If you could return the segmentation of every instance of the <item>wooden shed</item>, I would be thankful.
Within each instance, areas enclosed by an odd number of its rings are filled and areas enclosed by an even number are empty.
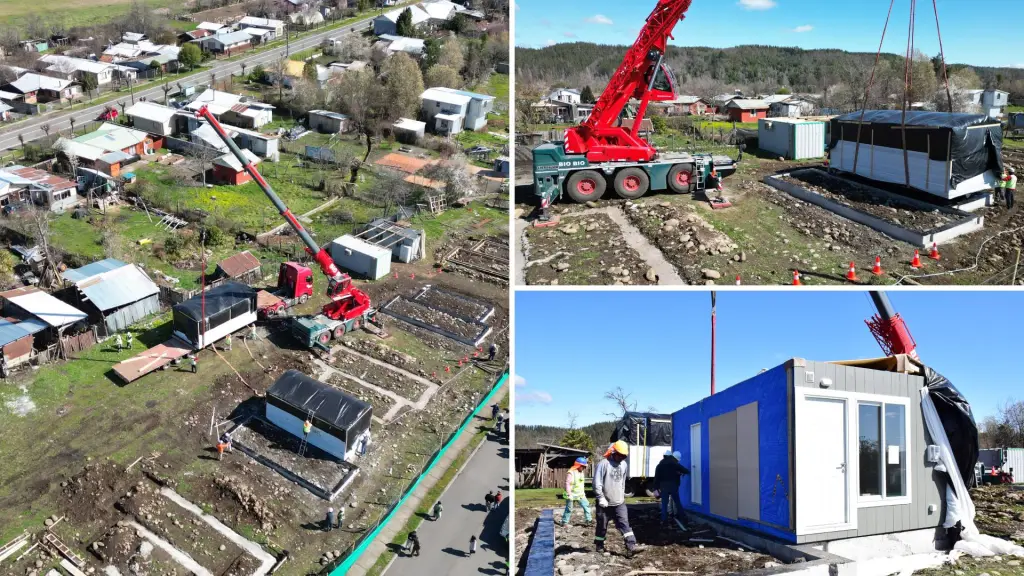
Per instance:
[[[235,281],[249,285],[256,283],[262,280],[261,262],[249,251],[247,250],[226,258],[218,263],[216,272],[219,277],[231,279]]]
[[[577,458],[582,457],[592,458],[588,451],[554,445],[538,443],[539,448],[516,448],[515,453],[515,488],[564,488],[565,477]],[[593,467],[592,460],[585,471],[585,476],[590,477]]]

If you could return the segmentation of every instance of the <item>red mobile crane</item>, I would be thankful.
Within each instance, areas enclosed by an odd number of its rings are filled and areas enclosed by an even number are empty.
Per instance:
[[[635,42],[630,48],[586,121],[567,130],[564,141],[543,144],[533,151],[535,194],[540,198],[541,220],[547,220],[547,209],[564,192],[577,202],[595,201],[602,198],[610,183],[618,197],[635,200],[651,190],[669,190],[679,194],[715,190],[715,198],[710,198],[713,207],[725,207],[727,203],[716,196],[722,179],[736,171],[737,163],[731,157],[704,153],[662,155],[639,135],[650,102],[670,101],[676,98],[676,78],[665,60],[667,44],[677,23],[684,18],[693,0],[659,0]],[[640,102],[631,128],[622,126],[623,111],[633,98]]]
[[[368,295],[352,285],[352,278],[338,269],[330,255],[318,245],[225,131],[207,107],[203,106],[196,114],[197,118],[206,119],[250,176],[257,184],[304,243],[306,252],[312,256],[328,279],[327,294],[332,300],[322,308],[322,317],[297,319],[293,324],[293,335],[306,342],[308,346],[324,346],[333,338],[339,338],[349,331],[360,328],[366,321],[374,321],[376,315]]]
[[[906,354],[918,361],[917,345],[910,333],[901,315],[895,312],[890,303],[885,292],[871,291],[870,295],[879,313],[866,321],[867,326],[876,339],[880,346],[887,355]]]

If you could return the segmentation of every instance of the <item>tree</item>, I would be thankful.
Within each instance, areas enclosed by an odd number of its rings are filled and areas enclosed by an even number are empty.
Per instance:
[[[163,70],[162,65],[155,59],[150,62],[149,66],[150,70],[154,70],[158,73],[161,78],[163,77]]]
[[[17,262],[12,253],[8,250],[0,251],[0,284],[6,288],[12,285],[14,278],[14,269],[17,264]]]
[[[332,83],[329,95],[331,102],[331,108],[346,114],[351,118],[356,128],[366,138],[366,151],[362,162],[366,162],[372,150],[373,137],[377,134],[380,126],[384,122],[385,114],[382,95],[383,89],[372,71],[368,69],[348,71],[340,76]],[[351,170],[351,181],[355,183],[358,173],[358,163]]]
[[[190,71],[202,61],[202,53],[199,47],[192,43],[186,43],[180,49],[178,57],[179,63],[184,66],[187,66]]]
[[[456,34],[462,34],[470,27],[470,21],[463,13],[456,13],[455,16],[446,22],[444,28]]]
[[[259,83],[266,83],[267,81],[266,73],[265,68],[261,65],[257,64],[252,70],[249,77],[251,81]]]
[[[166,105],[168,102],[168,96],[169,92],[172,88],[169,82],[165,82],[165,83],[161,88],[164,94],[164,104]]]
[[[87,93],[90,97],[91,101],[93,92],[98,86],[97,79],[92,74],[87,74],[82,77],[81,84],[83,88]]]
[[[650,117],[655,134],[664,134],[667,128],[666,120],[664,116],[659,114],[655,114],[648,116]]]
[[[592,438],[587,433],[582,430],[573,428],[567,431],[562,437],[558,444],[563,447],[572,448],[579,450],[584,450],[589,454],[593,454],[595,450],[595,446]]]
[[[47,123],[43,123],[39,128],[43,131],[47,138],[48,141],[52,127],[47,121]]]
[[[380,169],[369,193],[373,200],[383,205],[383,212],[382,217],[387,217],[398,207],[408,203],[411,195],[410,185],[405,180],[406,174],[394,170]]]
[[[588,85],[583,88],[581,92],[581,102],[588,104],[592,104],[596,102],[596,99],[591,87]]]
[[[424,84],[426,88],[441,87],[456,88],[460,88],[462,80],[457,71],[450,67],[438,64],[428,69],[424,77]]]
[[[780,88],[776,90],[776,94],[779,95],[788,95],[792,94],[792,90],[790,88],[786,87],[780,87]]]
[[[615,403],[618,409],[618,413],[606,413],[614,418],[618,418],[627,412],[635,411],[637,405],[635,401],[630,402],[630,394],[620,387],[614,389],[605,393],[604,398]]]
[[[938,86],[938,81],[933,67],[931,62],[927,56],[921,52],[916,53],[912,63],[912,84],[908,104],[919,102],[931,102],[933,98],[934,93]]]
[[[465,57],[462,44],[458,38],[452,37],[445,42],[441,46],[438,58],[438,64],[451,68],[457,71],[461,71],[465,64]]]
[[[396,32],[398,36],[415,37],[416,31],[415,27],[413,24],[413,16],[410,8],[407,8],[401,12],[396,22]]]
[[[385,106],[388,121],[393,121],[405,116],[415,116],[420,106],[420,96],[424,90],[423,79],[418,65],[409,55],[403,52],[398,52],[387,59],[383,66]]]
[[[368,38],[361,34],[349,34],[344,36],[341,43],[337,48],[337,55],[343,62],[350,62],[359,60],[366,61],[370,59],[372,46]]]
[[[315,83],[318,79],[318,73],[316,64],[314,60],[309,60],[304,64],[302,72],[304,78]]]
[[[244,82],[246,78],[246,76],[245,71],[247,67],[247,63],[243,62],[241,63],[240,64],[241,76],[243,80]]]

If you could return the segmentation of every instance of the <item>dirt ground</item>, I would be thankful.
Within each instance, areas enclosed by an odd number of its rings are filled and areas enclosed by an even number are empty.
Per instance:
[[[478,320],[488,313],[491,307],[485,303],[471,300],[453,293],[437,289],[431,289],[417,295],[414,301],[447,311],[459,317]]]
[[[340,366],[347,347],[425,377],[435,372],[443,376],[443,386],[422,411],[409,411],[389,425],[372,424],[373,449],[357,462],[361,474],[333,506],[345,508],[345,528],[327,534],[321,530],[327,503],[237,451],[218,462],[209,429],[214,408],[219,422],[263,407],[259,397],[286,369],[295,368],[317,377],[313,353],[299,349],[283,332],[221,352],[224,360],[206,350],[199,355],[200,373],[172,370],[155,373],[125,387],[110,378],[110,365],[130,354],[101,345],[68,362],[17,373],[13,385],[0,390],[0,456],[7,465],[0,467],[0,543],[26,530],[39,538],[45,517],[66,515],[56,529],[93,572],[102,570],[105,562],[88,550],[95,541],[104,542],[100,550],[120,549],[115,562],[122,574],[133,574],[131,563],[147,574],[180,574],[183,570],[158,550],[141,559],[137,535],[121,523],[148,514],[169,530],[176,544],[195,550],[194,558],[218,574],[252,573],[252,567],[226,542],[191,533],[175,525],[175,519],[190,527],[169,501],[158,509],[151,500],[127,507],[140,482],[152,484],[151,474],[240,534],[260,544],[273,555],[287,551],[290,558],[277,573],[287,576],[316,572],[324,553],[340,554],[378,521],[430,456],[498,376],[470,365],[444,374],[444,367],[473,350],[447,339],[426,337],[402,324],[385,320],[388,337],[385,341],[367,332],[349,333],[328,362]],[[359,285],[379,304],[397,295],[413,298],[429,283],[495,305],[495,314],[487,321],[494,329],[483,347],[495,340],[502,352],[492,367],[499,370],[507,358],[509,322],[507,288],[459,275],[437,274],[426,261],[410,265],[395,264],[399,277]],[[3,563],[0,574],[27,576],[39,560],[45,568],[53,563],[36,551],[17,564]],[[161,343],[168,336],[169,324],[157,323],[149,330],[137,330],[137,348]],[[360,359],[360,377],[386,388],[383,376],[368,372],[370,363]],[[422,384],[396,381],[392,384],[416,399]],[[7,401],[24,396],[26,409],[17,413],[5,408]],[[297,312],[315,312],[325,299],[320,294]],[[127,474],[124,469],[142,455],[142,459]],[[39,430],[46,430],[45,442],[39,442]]]
[[[738,275],[743,284],[784,285],[792,283],[794,269],[800,271],[804,285],[850,284],[845,278],[851,260],[857,264],[858,284],[891,285],[896,283],[933,285],[1024,284],[1024,273],[1018,265],[1018,251],[1024,244],[1024,207],[1008,211],[1002,205],[986,208],[974,213],[985,218],[985,228],[940,246],[941,261],[926,259],[927,251],[922,251],[924,269],[915,271],[909,266],[915,247],[833,214],[823,208],[796,199],[762,183],[763,177],[815,165],[762,158],[747,154],[735,175],[726,179],[724,195],[733,206],[715,211],[701,198],[663,193],[650,194],[636,202],[640,211],[627,209],[626,203],[609,195],[597,205],[622,211],[687,283],[733,283]],[[737,248],[725,253],[704,250],[687,229],[664,230],[667,220],[676,219],[683,223],[692,214],[711,225],[703,231],[725,235]],[[516,212],[519,219],[528,217],[535,208],[529,161],[522,161],[523,154],[517,153]],[[614,277],[597,269],[638,265],[631,253],[602,254],[601,264],[588,271],[581,283],[614,285]],[[924,227],[945,218],[931,213],[915,214],[898,207],[877,207],[868,209],[912,227]],[[572,235],[552,236],[548,255],[561,251],[573,255],[591,251],[591,243],[578,231]],[[530,267],[526,269],[527,284],[541,283],[558,275],[557,270]],[[540,258],[534,247],[538,230],[524,225],[529,262]],[[552,207],[552,214],[569,214],[586,208],[561,200]],[[885,274],[877,278],[869,273],[876,257],[880,257]],[[1005,153],[1009,166],[1024,167],[1024,157]],[[556,233],[563,224],[540,235]],[[690,240],[681,240],[689,232]]]
[[[373,415],[377,418],[381,418],[397,403],[394,399],[364,386],[353,380],[344,377],[338,374],[332,374],[326,381],[349,394],[371,405],[373,411]]]
[[[506,236],[480,236],[475,234],[462,238],[457,238],[442,244],[435,250],[435,258],[439,265],[446,271],[467,277],[471,279],[494,283],[504,286],[508,283],[509,273],[509,248]],[[448,257],[459,247],[459,251],[450,258]],[[483,244],[479,249],[475,249],[483,240]]]
[[[526,275],[527,283],[533,285],[598,285],[605,284],[628,285],[650,285],[655,283],[653,272],[648,274],[649,268],[638,252],[628,246],[620,229],[606,214],[592,214],[566,219],[559,226],[550,228],[532,228],[527,231],[525,240],[529,247]]]
[[[392,392],[412,401],[416,401],[426,389],[425,385],[384,367],[368,361],[359,355],[348,352],[342,347],[339,352],[334,355],[331,365],[338,370],[358,379]],[[383,416],[386,410],[378,412],[375,407],[374,415]]]
[[[259,418],[251,418],[237,429],[233,436],[237,443],[246,447],[305,480],[323,492],[329,493],[333,491],[349,472],[349,467],[343,465],[333,456],[314,446],[307,445],[302,456],[298,456],[298,450],[301,445],[301,439],[286,432]]]
[[[1011,539],[1024,546],[1024,486],[1018,485],[997,485],[980,487],[971,490],[971,496],[976,508],[976,525],[984,533],[1002,538]]]
[[[469,341],[475,340],[480,334],[482,330],[479,324],[467,322],[440,309],[436,309],[424,304],[402,298],[390,303],[386,309],[437,328],[456,335]]]
[[[604,576],[623,576],[637,570],[674,572],[679,571],[705,575],[727,574],[781,565],[779,561],[770,556],[743,549],[734,544],[715,538],[710,528],[698,525],[687,526],[688,531],[683,531],[674,526],[662,525],[657,504],[629,505],[629,521],[639,544],[647,548],[627,560],[624,540],[613,526],[609,527],[605,553],[596,553],[593,541],[594,527],[585,525],[578,510],[568,526],[559,526],[561,510],[555,510],[555,563],[557,574],[600,574]],[[519,556],[517,566],[521,571],[526,561],[521,557],[541,510],[516,510],[516,551]]]

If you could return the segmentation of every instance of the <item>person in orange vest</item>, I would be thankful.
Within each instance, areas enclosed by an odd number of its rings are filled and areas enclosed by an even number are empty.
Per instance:
[[[588,525],[593,521],[590,507],[585,494],[585,476],[584,471],[588,465],[588,461],[586,457],[579,457],[575,461],[566,476],[564,498],[566,502],[564,511],[561,520],[561,525],[567,525],[570,521],[574,505],[579,506],[583,511],[585,520]]]
[[[227,443],[221,440],[217,443],[216,447],[218,454],[218,460],[223,460],[223,456],[226,448],[227,448]]]

